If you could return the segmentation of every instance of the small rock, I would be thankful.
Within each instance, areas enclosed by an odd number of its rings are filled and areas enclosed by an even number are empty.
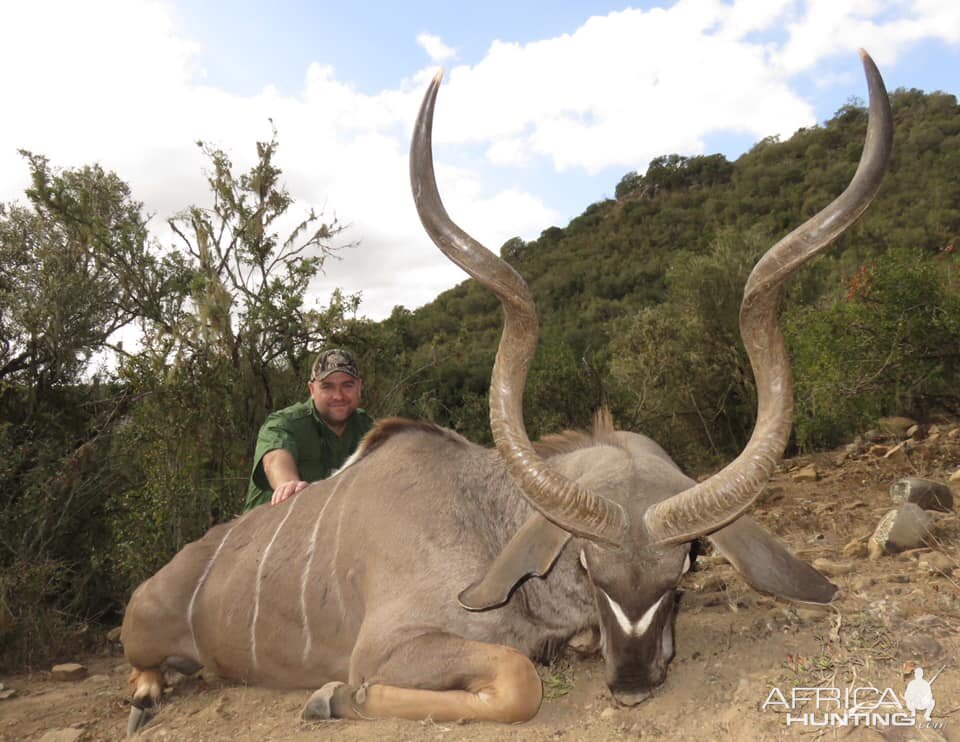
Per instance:
[[[820,476],[814,465],[808,465],[795,472],[792,476],[792,480],[798,482],[815,482],[819,480]]]
[[[53,667],[51,671],[51,675],[54,680],[65,681],[74,681],[84,679],[87,675],[87,668],[83,665],[76,663],[64,663]]]
[[[947,438],[951,439],[960,438],[960,427],[956,427],[958,428],[954,428],[947,433]]]
[[[957,469],[949,478],[950,483],[951,482],[960,482],[960,469]]]
[[[906,434],[908,437],[913,438],[917,436],[920,431],[920,426],[916,424],[907,429]]]
[[[938,552],[933,552],[926,555],[918,561],[918,567],[925,569],[935,575],[949,577],[957,566],[956,562],[945,554]]]
[[[930,480],[918,478],[904,478],[891,485],[890,492],[892,498],[895,503],[913,503],[924,509],[945,512],[950,512],[954,505],[954,498],[950,488],[941,483]]]
[[[113,642],[120,642],[121,627],[118,626],[113,628],[107,632],[106,637],[108,641]]]
[[[898,416],[880,418],[877,422],[877,427],[882,432],[895,437],[900,438],[907,434],[908,430],[917,425],[916,421],[909,418]]]
[[[817,558],[811,565],[825,576],[839,576],[847,574],[855,570],[855,565],[849,562],[839,562],[833,561],[823,558]]]
[[[857,578],[851,583],[851,589],[855,592],[861,592],[867,588],[876,584],[876,579],[872,577],[866,576]]]
[[[85,683],[92,683],[90,684],[110,682],[110,678],[106,675],[100,674],[96,674],[90,676],[86,678]]]
[[[853,558],[864,558],[868,556],[867,538],[859,538],[851,541],[843,547],[842,552],[843,557],[850,559]]]
[[[74,728],[64,728],[48,731],[39,738],[38,742],[77,742],[82,739],[84,734],[83,730]]]
[[[607,706],[600,714],[600,718],[609,719],[614,717],[617,711],[612,707]]]
[[[4,689],[0,690],[0,701],[9,699],[15,697],[17,693],[16,689],[9,688],[11,689]]]
[[[945,653],[943,646],[936,640],[923,634],[913,634],[907,636],[901,640],[900,647],[903,654],[918,658],[922,661],[935,661],[943,657]]]
[[[914,503],[905,503],[897,509],[889,511],[881,520],[868,543],[868,551],[871,559],[877,559],[883,554],[890,554],[922,546],[929,535],[931,518],[924,510]]]

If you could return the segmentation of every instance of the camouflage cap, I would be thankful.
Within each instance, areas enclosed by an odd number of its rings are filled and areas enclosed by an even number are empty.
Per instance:
[[[328,349],[321,352],[317,357],[313,365],[311,380],[319,381],[336,372],[343,372],[356,378],[360,378],[359,368],[353,355],[348,351],[341,349]]]

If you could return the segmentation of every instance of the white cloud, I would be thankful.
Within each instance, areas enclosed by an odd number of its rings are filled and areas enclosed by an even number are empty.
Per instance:
[[[446,45],[439,36],[426,33],[422,33],[417,36],[416,41],[426,52],[433,62],[440,63],[452,58],[456,55],[456,50]]]
[[[777,55],[778,61],[789,73],[794,74],[809,69],[826,58],[839,54],[853,53],[858,47],[865,47],[880,66],[892,65],[905,50],[922,40],[938,40],[951,44],[960,43],[960,4],[952,0],[915,0],[911,2],[900,0],[809,0],[793,22],[788,25],[790,36],[788,43]]]
[[[556,169],[580,168],[593,173],[611,166],[644,166],[651,157],[670,151],[701,152],[706,135],[726,129],[759,137],[789,133],[816,120],[811,105],[790,89],[789,80],[773,63],[767,46],[741,39],[742,35],[770,22],[777,14],[771,13],[763,23],[746,25],[743,13],[718,2],[681,2],[670,9],[630,10],[592,18],[572,34],[526,45],[495,42],[484,59],[474,66],[456,66],[438,104],[437,139],[448,142],[493,142],[489,155],[496,163],[525,163],[532,157],[548,157]]]

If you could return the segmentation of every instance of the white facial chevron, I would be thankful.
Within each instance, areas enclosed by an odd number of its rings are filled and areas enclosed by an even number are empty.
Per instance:
[[[648,630],[659,607],[667,594],[662,595],[660,599],[649,608],[640,619],[634,622],[629,619],[620,605],[613,600],[608,594],[601,589],[599,591],[606,599],[621,629],[625,635],[630,636],[640,637]]]

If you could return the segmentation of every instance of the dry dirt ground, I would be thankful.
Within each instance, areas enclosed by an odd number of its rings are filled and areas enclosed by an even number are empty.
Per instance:
[[[889,458],[866,445],[785,462],[758,502],[754,515],[806,560],[828,559],[851,571],[831,578],[843,591],[831,607],[820,609],[793,605],[751,591],[721,557],[704,557],[685,578],[676,633],[677,653],[665,683],[651,699],[633,708],[617,707],[605,689],[600,659],[573,655],[541,672],[547,697],[536,719],[519,726],[392,721],[303,723],[298,714],[310,692],[282,691],[243,686],[207,677],[182,678],[167,690],[162,709],[140,736],[146,740],[466,740],[775,739],[960,740],[960,516],[935,513],[931,546],[871,561],[854,541],[868,537],[883,514],[893,507],[888,487],[902,476],[919,476],[944,482],[960,465],[960,424],[943,424],[938,435],[920,434]],[[46,672],[0,678],[17,696],[0,702],[0,740],[38,740],[52,730],[80,729],[81,740],[115,740],[123,738],[128,710],[126,680],[129,669],[116,645],[105,647],[101,655],[73,658],[87,665],[91,676],[79,682],[54,682]],[[879,728],[789,725],[782,703],[762,708],[776,687],[789,703],[791,688],[891,688],[901,699],[914,666],[924,667],[927,679],[943,666],[932,688],[937,702],[931,728]],[[810,463],[819,471],[819,481],[797,482],[793,475]]]

